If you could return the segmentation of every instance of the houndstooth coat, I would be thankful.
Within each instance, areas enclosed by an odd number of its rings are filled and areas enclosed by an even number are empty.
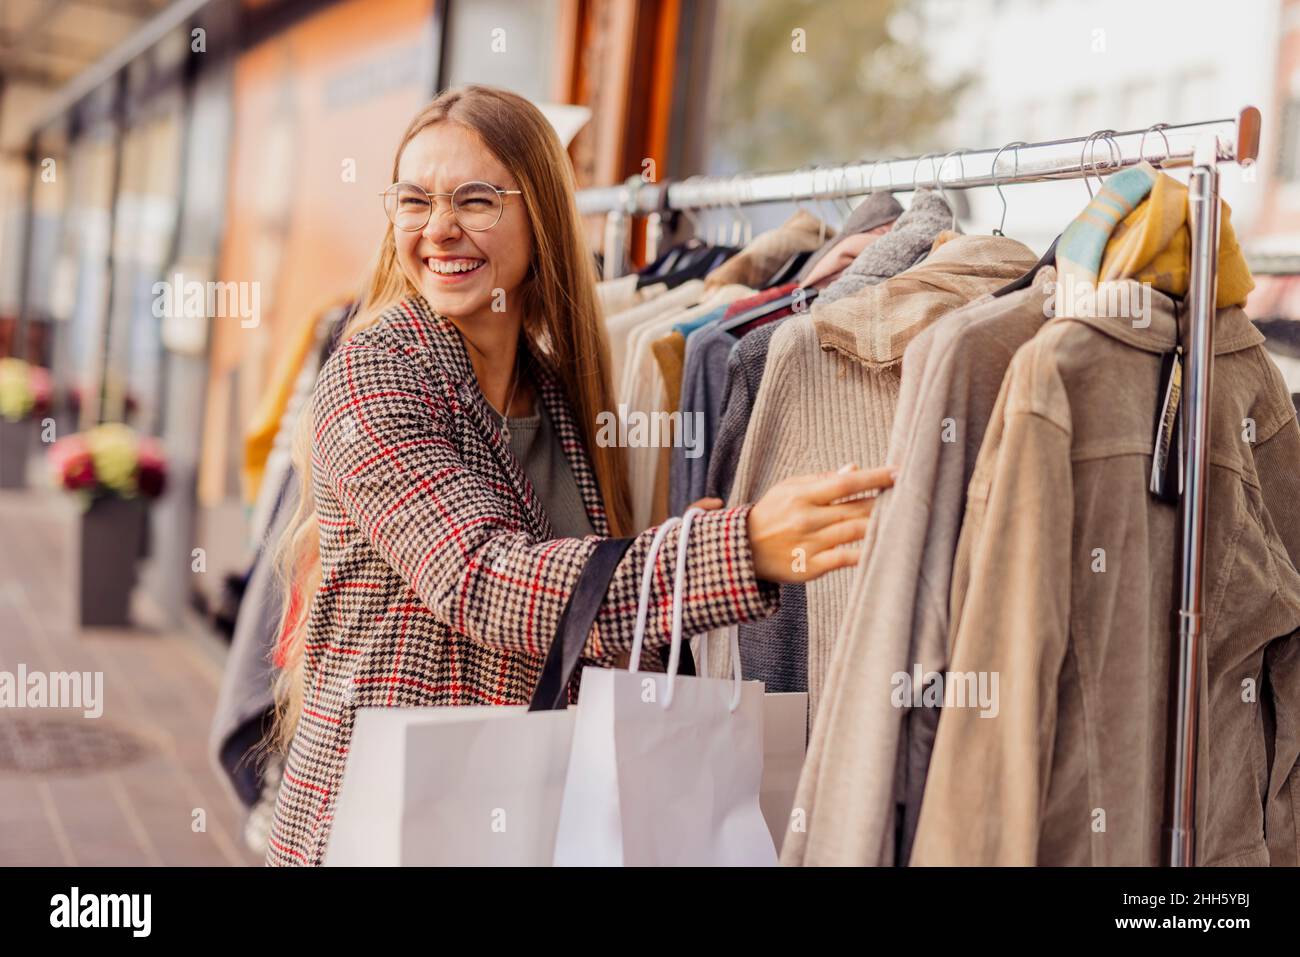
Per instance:
[[[378,322],[345,342],[321,370],[314,394],[313,486],[319,520],[322,584],[311,605],[308,627],[305,699],[278,796],[267,859],[269,865],[317,865],[323,859],[357,708],[528,703],[565,602],[599,537],[554,539],[537,496],[499,431],[499,419],[484,401],[459,331],[416,296],[385,312]],[[744,507],[704,513],[693,524],[687,554],[683,623],[686,636],[773,613],[777,605],[777,587],[755,579]],[[605,664],[631,645],[640,578],[654,529],[640,533],[618,567],[584,653],[587,659]],[[559,383],[530,351],[526,360],[598,534],[609,534],[593,471]],[[668,641],[676,534],[672,531],[657,558],[646,638],[648,649]]]

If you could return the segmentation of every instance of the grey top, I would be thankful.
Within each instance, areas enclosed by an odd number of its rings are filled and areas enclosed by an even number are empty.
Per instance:
[[[509,417],[507,421],[510,434],[509,445],[531,483],[550,522],[554,538],[579,537],[596,534],[585,508],[575,479],[567,459],[555,435],[548,415],[539,399],[534,414],[524,417]]]
[[[686,447],[675,448],[670,459],[669,508],[671,514],[682,515],[689,504],[704,496],[710,451],[713,447],[722,411],[723,393],[729,354],[738,338],[715,321],[695,331],[687,338],[682,380],[680,410],[683,416],[699,414],[704,455],[689,459]]]

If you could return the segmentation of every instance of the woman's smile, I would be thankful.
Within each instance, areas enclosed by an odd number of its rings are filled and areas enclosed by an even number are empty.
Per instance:
[[[486,260],[474,257],[452,256],[430,256],[423,260],[425,268],[440,285],[454,285],[466,282],[486,265]]]

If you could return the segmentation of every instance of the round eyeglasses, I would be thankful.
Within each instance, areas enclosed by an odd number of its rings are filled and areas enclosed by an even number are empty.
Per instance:
[[[405,231],[423,230],[431,218],[437,196],[449,198],[454,217],[462,228],[473,231],[485,231],[496,225],[501,219],[504,209],[504,197],[508,195],[522,195],[522,191],[501,189],[484,182],[472,181],[461,184],[452,193],[430,193],[417,184],[401,182],[394,184],[382,193],[386,215],[394,226]]]

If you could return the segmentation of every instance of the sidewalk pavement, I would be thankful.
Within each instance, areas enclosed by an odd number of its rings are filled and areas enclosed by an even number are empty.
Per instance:
[[[48,490],[0,491],[0,672],[89,672],[103,672],[103,716],[89,719],[79,711],[0,707],[0,865],[155,865],[235,866],[261,864],[261,858],[246,848],[242,838],[243,812],[209,763],[206,741],[220,681],[220,666],[192,635],[148,624],[148,603],[136,598],[138,627],[127,629],[80,629],[76,624],[75,536],[78,518],[75,504],[64,494]]]

